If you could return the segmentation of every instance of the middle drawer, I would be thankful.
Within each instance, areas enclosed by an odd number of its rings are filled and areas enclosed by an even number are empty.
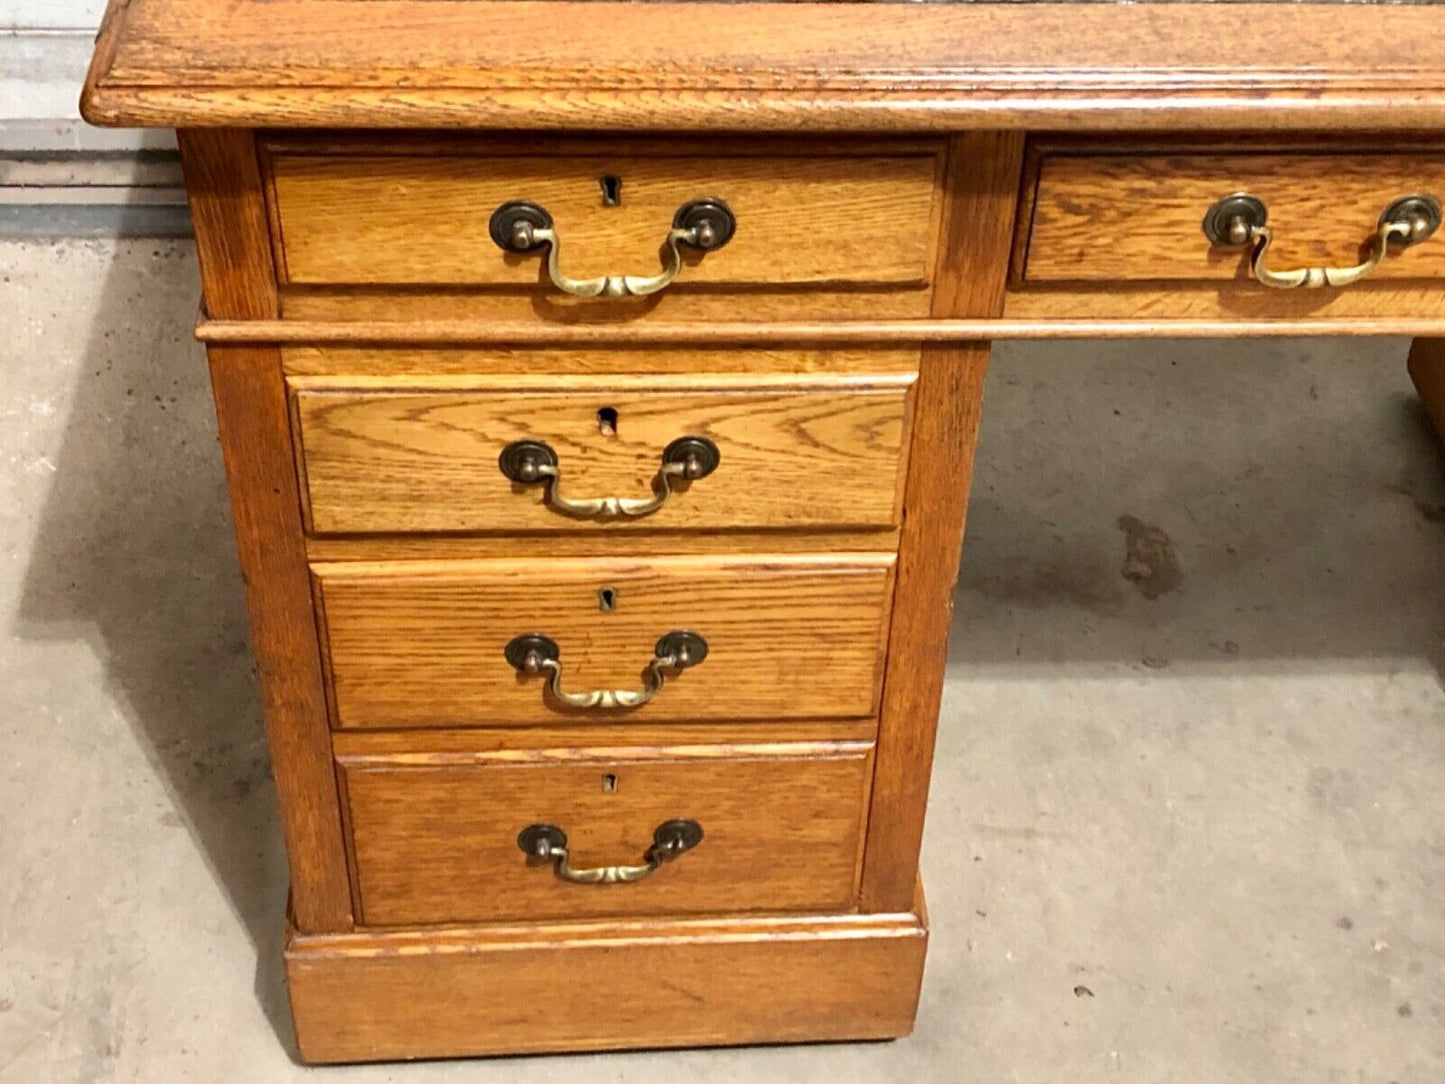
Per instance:
[[[867,717],[875,712],[889,615],[895,555],[889,552],[815,555],[708,556],[317,563],[312,566],[322,621],[335,723],[342,728],[509,725],[618,720],[619,715],[653,721],[705,721]]]
[[[898,522],[915,372],[887,373],[705,373],[677,375],[315,376],[292,376],[289,381],[309,528],[315,533],[578,531],[633,523],[668,529],[888,528]]]

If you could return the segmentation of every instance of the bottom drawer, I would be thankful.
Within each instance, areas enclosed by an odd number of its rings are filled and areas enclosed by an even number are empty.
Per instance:
[[[580,750],[532,750],[475,754],[398,754],[342,760],[362,924],[383,926],[478,921],[521,921],[680,914],[850,910],[854,905],[873,746],[864,742],[821,742],[778,745]],[[539,839],[558,846],[562,838],[539,828],[531,834],[532,857],[519,846],[519,834],[532,825],[555,827],[565,836],[566,857],[541,857]],[[578,883],[562,874],[629,866],[636,881]],[[687,848],[659,862],[658,837]]]

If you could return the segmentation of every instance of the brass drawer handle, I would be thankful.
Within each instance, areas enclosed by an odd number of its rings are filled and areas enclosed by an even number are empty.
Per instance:
[[[665,682],[665,670],[683,670],[700,664],[708,657],[707,641],[698,633],[674,630],[659,639],[647,666],[644,687],[639,690],[590,690],[582,692],[568,692],[562,688],[562,669],[559,646],[550,637],[537,633],[522,634],[510,641],[504,650],[507,661],[523,676],[545,672],[549,675],[547,689],[553,697],[570,706],[587,709],[596,708],[604,709],[633,708],[646,704],[661,690]]]
[[[644,864],[608,866],[578,869],[571,866],[566,833],[554,825],[542,823],[532,824],[522,830],[517,837],[517,846],[531,858],[553,863],[556,875],[563,880],[584,884],[634,883],[652,875],[663,865],[699,845],[703,838],[703,829],[696,820],[676,819],[661,823],[654,831],[653,843],[644,856]]]
[[[496,244],[505,251],[516,254],[531,254],[545,246],[548,250],[546,266],[549,277],[557,289],[581,298],[645,296],[659,292],[674,281],[682,269],[681,245],[706,253],[723,247],[736,231],[736,218],[725,203],[716,199],[700,199],[683,204],[676,213],[671,228],[665,238],[666,260],[662,271],[652,276],[606,275],[590,279],[576,279],[565,274],[560,268],[560,243],[550,214],[538,204],[523,200],[505,202],[492,213],[488,231]]]
[[[1267,266],[1266,259],[1273,236],[1267,222],[1268,210],[1264,201],[1247,193],[1236,193],[1220,200],[1211,207],[1204,219],[1203,230],[1212,244],[1235,247],[1253,243],[1255,247],[1250,260],[1252,277],[1262,285],[1277,289],[1342,287],[1358,281],[1373,272],[1390,253],[1392,244],[1398,248],[1409,247],[1429,238],[1441,225],[1441,204],[1430,195],[1410,195],[1392,201],[1381,214],[1369,254],[1363,262],[1351,267],[1312,267],[1278,271]]]
[[[557,454],[549,445],[539,441],[525,440],[513,442],[504,448],[499,458],[500,471],[510,480],[521,485],[546,485],[545,504],[559,512],[578,517],[639,517],[657,510],[673,492],[672,486],[677,480],[692,481],[707,477],[719,466],[720,454],[715,444],[706,438],[687,436],[672,441],[663,451],[660,468],[653,482],[653,495],[647,498],[629,498],[609,497],[582,499],[567,498],[560,492],[561,470]]]

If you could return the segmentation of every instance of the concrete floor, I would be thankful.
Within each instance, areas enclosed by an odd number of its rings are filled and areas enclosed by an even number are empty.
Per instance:
[[[935,930],[917,1033],[898,1043],[385,1066],[315,1072],[334,1081],[945,1081],[1431,1084],[1445,1079],[1445,461],[1407,387],[1401,341],[1003,345],[991,378],[944,708],[924,865]],[[186,242],[1,243],[0,478],[0,1082],[297,1080],[277,963],[283,870],[201,350],[189,339],[197,289],[193,253]]]

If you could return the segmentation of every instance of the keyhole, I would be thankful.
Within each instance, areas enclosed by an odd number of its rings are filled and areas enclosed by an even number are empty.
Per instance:
[[[602,192],[602,206],[613,207],[620,205],[620,194],[621,182],[620,178],[614,175],[603,175],[599,181]]]
[[[617,790],[618,782],[618,778],[616,774],[607,773],[602,776],[602,788],[604,793],[613,793]]]
[[[618,420],[618,413],[616,409],[611,407],[602,407],[597,412],[597,420],[600,432],[605,436],[611,437],[616,435]]]
[[[598,591],[599,609],[603,612],[611,612],[616,608],[617,600],[617,593],[615,589],[611,587],[603,587]]]

